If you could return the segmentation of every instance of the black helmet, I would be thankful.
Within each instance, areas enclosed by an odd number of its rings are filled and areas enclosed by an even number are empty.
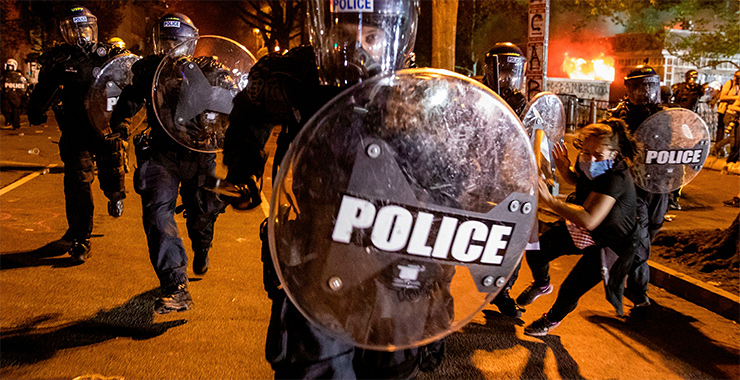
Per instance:
[[[625,86],[627,91],[627,96],[630,103],[637,105],[641,105],[656,104],[660,102],[660,77],[652,67],[644,65],[640,65],[632,69],[624,79]]]
[[[526,59],[521,50],[515,44],[508,42],[502,42],[494,45],[486,54],[484,71],[486,79],[486,84],[493,90],[501,95],[505,93],[520,89],[522,84]]]
[[[311,42],[314,48],[321,83],[326,85],[341,86],[350,85],[374,75],[391,72],[404,68],[414,47],[419,9],[419,0],[365,0],[361,1],[313,0],[309,6]]]
[[[698,71],[694,69],[691,69],[685,73],[685,82],[689,83],[690,84],[694,84],[697,82],[698,78]]]
[[[97,18],[86,8],[82,6],[76,5],[67,9],[63,17],[60,22],[60,31],[66,43],[70,45],[76,45],[82,47],[93,45],[97,43],[98,33]]]
[[[178,45],[185,41],[197,38],[199,34],[191,19],[187,16],[181,13],[168,13],[161,17],[157,22],[153,30],[153,38],[154,52],[157,54],[165,54]],[[188,54],[193,46],[186,46],[183,51],[182,55]]]

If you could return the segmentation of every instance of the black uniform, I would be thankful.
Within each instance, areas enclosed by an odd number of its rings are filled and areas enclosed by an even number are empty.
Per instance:
[[[669,193],[651,193],[636,186],[637,202],[637,215],[640,228],[648,232],[640,236],[648,236],[637,247],[633,267],[627,280],[627,287],[624,294],[636,304],[648,302],[647,297],[649,278],[649,268],[647,263],[650,253],[650,242],[655,236],[663,225],[665,216],[668,209]],[[640,124],[650,116],[664,109],[664,105],[656,104],[639,106],[631,104],[627,101],[621,101],[616,108],[610,111],[610,117],[620,118],[628,124],[629,131],[634,134]]]
[[[699,84],[692,84],[685,82],[672,85],[673,98],[673,102],[679,105],[680,107],[695,111],[699,99],[704,93],[705,87]]]
[[[14,130],[20,128],[20,120],[21,110],[27,87],[27,80],[19,70],[8,70],[4,72],[0,81],[0,87],[2,87],[2,113],[5,118],[6,125],[11,124]]]
[[[294,137],[315,112],[340,92],[339,88],[319,85],[312,46],[300,46],[283,55],[273,54],[264,57],[250,70],[250,86],[235,98],[224,148],[224,163],[230,168],[226,179],[235,184],[250,184],[250,176],[261,177],[267,156],[263,149],[273,127],[280,123],[283,127],[278,138],[273,170],[275,172]],[[266,357],[278,378],[401,378],[414,377],[420,368],[430,369],[442,359],[442,343],[435,343],[427,347],[393,352],[379,352],[359,349],[327,336],[317,327],[308,322],[279,287],[279,282],[275,273],[268,246],[265,220],[261,227],[260,235],[263,242],[262,257],[264,268],[264,285],[273,306],[266,341]]]
[[[211,246],[215,221],[225,206],[215,194],[203,188],[208,177],[213,177],[215,170],[215,154],[196,152],[181,145],[171,138],[157,120],[153,107],[151,95],[153,79],[163,55],[150,55],[136,62],[132,68],[133,75],[132,83],[124,88],[111,117],[111,129],[125,137],[129,134],[132,118],[146,103],[147,119],[150,130],[148,137],[141,142],[135,142],[138,167],[134,173],[135,189],[142,199],[144,229],[147,237],[150,259],[163,288],[188,283],[187,268],[188,258],[174,218],[178,193],[182,198],[185,211],[186,225],[195,255],[206,255]]]
[[[62,133],[59,144],[61,158],[64,163],[64,187],[67,219],[69,227],[63,238],[65,241],[89,243],[93,225],[93,201],[91,189],[96,163],[101,188],[108,199],[113,203],[125,198],[124,179],[124,169],[122,144],[119,139],[105,140],[90,122],[85,105],[87,94],[95,79],[94,72],[101,68],[110,57],[127,52],[103,43],[98,43],[85,48],[65,44],[56,47],[42,56],[40,60],[42,67],[38,82],[34,88],[29,103],[28,116],[30,124],[39,125],[46,121],[46,110],[52,105],[60,129]]]

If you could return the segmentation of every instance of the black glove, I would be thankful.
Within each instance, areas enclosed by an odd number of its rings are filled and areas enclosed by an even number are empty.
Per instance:
[[[261,190],[257,185],[255,176],[251,176],[245,184],[236,185],[239,189],[241,196],[229,198],[229,202],[235,210],[250,210],[260,205],[262,201],[260,196]]]

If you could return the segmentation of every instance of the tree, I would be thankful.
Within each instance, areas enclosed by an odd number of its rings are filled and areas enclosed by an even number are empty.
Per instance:
[[[459,2],[457,29],[456,54],[456,70],[471,75],[480,75],[485,54],[496,42],[511,42],[523,48],[526,47],[528,0],[466,0]]]
[[[727,61],[740,69],[740,63],[733,57],[740,52],[740,16],[738,0],[667,0],[663,1],[647,0],[587,0],[563,1],[553,1],[553,8],[558,7],[558,13],[564,12],[575,17],[569,17],[575,30],[605,18],[623,26],[632,33],[644,33],[650,36],[672,54],[698,68],[707,67],[714,67]],[[678,29],[688,32],[667,33],[672,29]]]
[[[303,33],[305,20],[306,6],[307,1],[293,0],[282,0],[278,1],[262,0],[253,0],[251,1],[243,2],[239,10],[238,16],[243,22],[251,27],[259,30],[264,39],[267,50],[271,52],[277,47],[280,49],[288,49],[291,45],[291,41],[300,37],[302,42],[306,42],[307,37]]]

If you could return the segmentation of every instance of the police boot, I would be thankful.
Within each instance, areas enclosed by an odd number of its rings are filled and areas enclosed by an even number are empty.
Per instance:
[[[112,201],[112,200],[108,202],[108,211],[109,215],[115,218],[122,216],[124,203],[123,205],[123,199],[118,199],[120,200]]]
[[[71,256],[73,262],[78,263],[84,263],[91,255],[91,245],[89,240],[78,241],[73,242],[69,252]]]
[[[505,288],[497,295],[491,303],[497,306],[501,314],[511,317],[516,318],[520,318],[525,310],[518,305],[509,295],[509,288]]]
[[[197,275],[204,275],[208,271],[209,267],[209,262],[208,255],[209,249],[208,248],[204,249],[196,249],[194,253],[193,266],[193,272]]]

